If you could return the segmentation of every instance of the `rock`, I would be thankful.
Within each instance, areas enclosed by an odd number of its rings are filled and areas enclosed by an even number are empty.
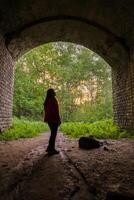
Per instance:
[[[117,192],[110,192],[110,190],[107,194],[106,200],[134,200],[134,196],[130,195],[131,194],[126,194],[125,192],[125,194]]]
[[[106,151],[110,151],[109,150],[105,145],[103,149]]]
[[[100,145],[99,141],[98,141],[92,137],[81,137],[79,140],[79,148],[86,149],[90,149],[99,148],[100,146]]]

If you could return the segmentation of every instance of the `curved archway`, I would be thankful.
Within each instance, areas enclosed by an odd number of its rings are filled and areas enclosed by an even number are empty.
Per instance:
[[[10,41],[9,38],[6,42],[8,49],[14,58],[16,59],[22,55],[27,51],[37,46],[45,43],[59,41],[72,42],[80,44],[92,50],[97,53],[107,61],[112,67],[116,67],[121,66],[127,68],[129,61],[129,55],[126,46],[113,34],[106,29],[98,25],[88,22],[88,20],[70,17],[63,18],[63,19],[59,17],[58,19],[51,18],[46,21],[41,22],[33,24],[23,28],[20,32],[12,33]]]
[[[128,90],[129,85],[131,81],[129,70],[130,61],[129,52],[127,48],[122,41],[108,30],[98,25],[89,22],[84,20],[70,18],[67,17],[62,19],[63,18],[54,19],[53,17],[43,21],[39,21],[34,24],[30,24],[30,26],[23,27],[20,31],[12,34],[11,39],[6,41],[6,44],[8,49],[15,60],[17,59],[26,52],[35,47],[42,44],[50,42],[58,41],[62,41],[73,42],[84,46],[92,50],[97,53],[112,67],[113,87],[113,103],[114,117],[115,121],[119,126],[123,128],[127,126],[128,127],[133,127],[133,123],[131,120],[133,103],[132,100],[132,90]],[[123,95],[128,96],[128,100],[122,98]],[[121,113],[125,113],[129,112],[129,117]],[[131,109],[130,107],[128,101],[131,105]],[[121,109],[120,103],[123,108]],[[124,87],[123,83],[126,83]]]
[[[14,60],[16,60],[27,51],[37,46],[48,42],[57,41],[67,41],[77,43],[83,45],[97,53],[109,63],[112,68],[113,80],[113,96],[114,118],[116,122],[121,128],[130,129],[134,129],[134,121],[133,117],[134,113],[134,89],[133,85],[134,81],[134,66],[133,31],[133,4],[130,0],[127,5],[124,1],[113,1],[111,2],[94,0],[86,1],[74,1],[68,0],[55,2],[53,1],[41,0],[40,2],[34,1],[25,2],[27,1],[11,2],[9,4],[5,1],[1,6],[1,35],[0,33],[1,51],[0,88],[2,97],[0,100],[0,129],[3,130],[11,125],[12,109],[13,83],[13,70]]]

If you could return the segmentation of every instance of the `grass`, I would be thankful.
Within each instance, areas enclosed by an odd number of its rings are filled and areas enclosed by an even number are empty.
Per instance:
[[[82,136],[87,136],[91,135],[99,139],[104,139],[111,138],[109,139],[128,138],[134,138],[134,133],[129,133],[126,131],[120,131],[120,129],[114,124],[112,120],[102,120],[104,121],[99,121],[92,123],[84,123],[78,122],[72,123],[70,122],[61,124],[60,129],[61,131],[67,135],[72,138],[78,138]],[[0,140],[13,140],[21,138],[29,138],[37,136],[41,133],[46,131],[49,130],[47,124],[43,123],[44,122],[33,121],[29,121],[25,119],[22,119],[14,118],[12,127],[7,130],[1,134],[0,135]]]
[[[60,128],[62,132],[73,138],[78,138],[82,136],[87,136],[91,135],[99,139],[104,139],[108,138],[112,139],[125,138],[134,138],[134,134],[126,131],[121,131],[113,122],[111,118],[110,120],[96,121],[98,122],[90,123],[77,123],[79,122],[73,123],[63,123]]]
[[[13,124],[12,127],[5,131],[1,134],[0,135],[0,140],[13,140],[21,138],[29,138],[37,136],[42,132],[47,131],[48,129],[48,128],[47,124],[46,124],[42,122],[30,121],[23,119],[14,118],[13,120]]]

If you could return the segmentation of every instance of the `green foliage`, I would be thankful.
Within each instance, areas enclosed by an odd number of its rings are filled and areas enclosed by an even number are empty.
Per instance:
[[[47,131],[48,129],[47,125],[45,123],[36,121],[29,121],[25,119],[21,119],[21,120],[17,118],[14,118],[12,127],[10,128],[6,131],[1,134],[0,135],[0,140],[13,140],[21,138],[29,138],[37,136],[42,132]]]
[[[132,137],[128,132],[124,131],[120,131],[120,129],[113,123],[112,119],[108,119],[110,120],[104,120],[95,122],[90,124],[91,123],[80,123],[76,122],[72,123],[63,123],[60,128],[62,132],[63,132],[69,136],[73,138],[78,138],[82,136],[91,136],[91,135],[99,139],[101,139],[105,138],[105,139],[109,138],[114,139],[126,137]]]
[[[88,49],[81,46],[70,43],[57,42],[46,44],[34,49],[23,56],[19,60],[16,65],[15,82],[14,100],[13,111],[15,116],[19,117],[24,116],[30,119],[41,120],[42,118],[43,103],[45,96],[46,92],[49,88],[53,88],[56,90],[58,101],[59,101],[61,117],[63,122],[76,121],[91,122],[112,117],[112,105],[111,82],[111,70],[107,63],[101,58],[96,54]]]
[[[81,122],[92,123],[96,121],[101,120],[110,119],[112,115],[112,108],[111,106],[112,102],[107,102],[106,104],[101,101],[99,102],[97,102],[91,105],[92,104],[86,103],[78,106],[74,112],[72,113],[71,120],[73,122]]]
[[[134,138],[134,135],[129,133],[125,131],[120,131],[120,129],[115,125],[114,125],[112,120],[110,118],[109,120],[105,120],[99,121],[92,123],[72,122],[74,123],[69,122],[63,123],[62,123],[60,127],[60,130],[68,136],[74,138],[78,138],[82,136],[87,136],[91,135],[97,138],[101,139],[105,138],[105,139],[109,138],[113,139],[124,138]],[[9,129],[1,134],[0,135],[0,140],[15,140],[21,138],[29,138],[38,136],[41,133],[49,130],[48,125],[40,121],[29,121],[26,119],[25,118],[19,119],[15,117],[13,120],[13,126]]]

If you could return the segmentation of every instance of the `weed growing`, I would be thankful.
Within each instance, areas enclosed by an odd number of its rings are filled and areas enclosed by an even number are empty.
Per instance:
[[[130,134],[130,133],[126,131],[122,131],[113,123],[112,119],[108,119],[110,120],[105,120],[99,121],[92,123],[83,123],[79,122],[71,123],[63,123],[61,126],[60,130],[64,133],[73,138],[78,138],[82,136],[93,136],[99,139],[109,138],[112,139],[125,138],[134,137],[134,134]]]
[[[29,121],[25,119],[21,119],[15,118],[13,119],[13,123],[12,127],[5,131],[1,134],[0,135],[0,140],[13,140],[21,138],[29,138],[37,136],[41,133],[47,131],[48,129],[48,128],[47,124],[43,123],[44,122],[33,121]]]

